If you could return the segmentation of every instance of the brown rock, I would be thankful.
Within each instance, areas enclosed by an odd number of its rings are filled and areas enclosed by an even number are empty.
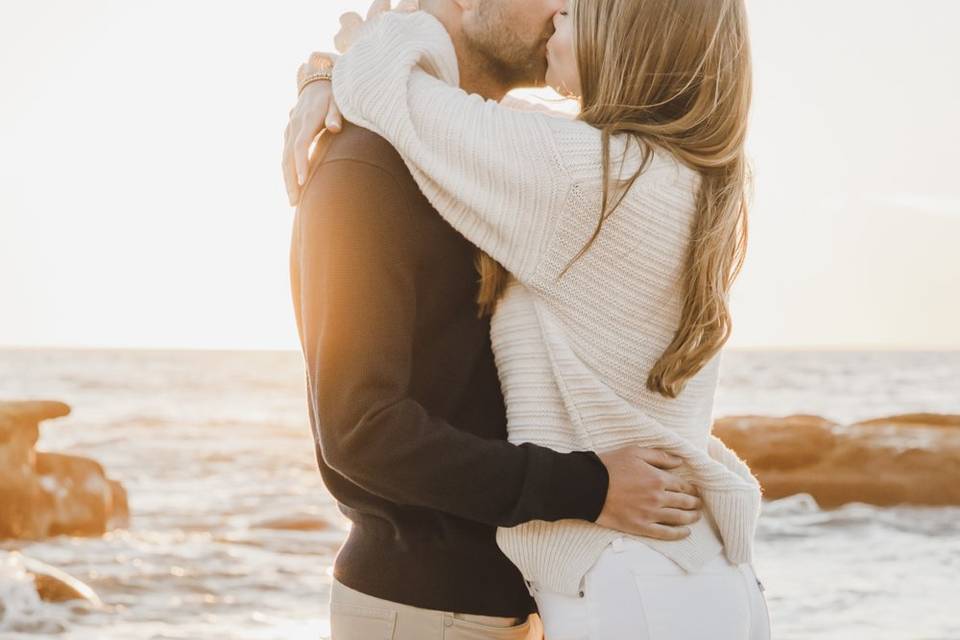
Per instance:
[[[855,501],[882,506],[901,504],[938,505],[960,505],[960,429],[952,430],[953,426],[960,426],[960,416],[942,416],[930,414],[912,414],[874,420],[847,426],[814,416],[792,416],[781,418],[751,416],[724,418],[716,422],[713,432],[748,463],[762,485],[765,499],[775,499],[798,493],[810,493],[824,509]]]
[[[126,519],[126,496],[119,484],[108,480],[102,466],[97,462],[88,458],[57,453],[38,452],[36,470],[45,489],[54,497],[54,515],[48,535],[64,534],[68,535],[95,536],[105,533],[112,519]]]
[[[61,402],[0,402],[0,538],[39,538],[46,534],[51,521],[52,498],[44,492],[35,472],[36,460],[35,445],[39,436],[38,423],[44,418],[69,414],[70,408]]]
[[[714,426],[714,434],[743,457],[749,456],[751,468],[755,471],[770,469],[784,470],[808,466],[817,462],[835,445],[835,437],[831,429],[835,424],[818,416],[797,415],[784,418],[774,418],[758,416],[748,416],[724,418],[717,421]]]
[[[107,478],[102,467],[96,462],[86,458],[53,453],[35,452],[40,420],[69,415],[70,407],[64,403],[48,401],[29,402],[0,402],[0,538],[19,538],[34,539],[62,533],[76,535],[100,535],[112,525],[125,525],[129,516],[125,491],[119,483]]]
[[[916,414],[906,414],[873,419],[857,423],[855,426],[888,425],[892,425],[902,427],[919,426],[924,427],[937,427],[960,428],[960,415],[948,415],[924,413],[918,413]]]
[[[5,401],[0,403],[0,424],[5,416],[16,422],[27,424],[31,423],[35,425],[44,420],[67,416],[71,410],[68,404],[57,401]]]
[[[102,601],[92,588],[80,580],[55,567],[31,558],[21,556],[26,572],[32,576],[39,596],[43,601],[52,602],[61,602],[80,599],[86,601],[95,606],[102,606]]]
[[[309,516],[290,516],[265,520],[252,524],[251,528],[299,531],[323,531],[331,528],[330,523],[320,518]]]

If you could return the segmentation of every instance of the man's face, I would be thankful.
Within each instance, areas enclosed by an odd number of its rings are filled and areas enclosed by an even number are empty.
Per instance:
[[[564,0],[475,0],[470,8],[463,12],[463,33],[467,43],[490,64],[490,69],[504,85],[512,87],[523,86],[543,86],[546,70],[546,44],[554,32],[553,17],[564,5]]]

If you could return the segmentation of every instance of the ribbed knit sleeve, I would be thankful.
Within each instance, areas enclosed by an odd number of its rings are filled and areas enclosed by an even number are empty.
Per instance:
[[[556,232],[572,183],[557,147],[556,127],[571,128],[598,139],[599,135],[590,125],[532,110],[519,111],[459,90],[456,54],[448,33],[437,19],[423,11],[407,14],[389,13],[369,23],[349,52],[336,63],[333,86],[336,99],[346,118],[383,136],[400,152],[426,197],[453,227],[524,282],[532,276]]]

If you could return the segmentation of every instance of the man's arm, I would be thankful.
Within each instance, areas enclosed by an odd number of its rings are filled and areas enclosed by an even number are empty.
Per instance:
[[[571,518],[595,521],[603,510],[608,484],[607,470],[593,452],[562,453],[532,444],[514,445],[469,434],[432,415],[409,396],[416,299],[414,254],[410,245],[408,195],[386,170],[354,160],[335,160],[320,166],[305,190],[298,210],[291,266],[298,325],[307,367],[309,398],[318,423],[321,452],[328,465],[359,486],[396,503],[430,508],[494,526],[511,526],[534,519],[553,520]]]

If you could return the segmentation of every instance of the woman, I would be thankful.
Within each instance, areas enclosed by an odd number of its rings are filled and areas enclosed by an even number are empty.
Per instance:
[[[706,509],[685,539],[673,540],[634,537],[585,521],[533,522],[498,530],[497,543],[523,574],[537,602],[548,640],[631,638],[763,639],[770,633],[766,603],[752,565],[752,544],[762,496],[759,485],[744,463],[710,432],[720,353],[731,327],[727,296],[745,253],[747,168],[744,145],[751,90],[749,48],[744,0],[693,3],[680,0],[575,0],[555,18],[556,31],[549,43],[547,82],[562,93],[580,98],[581,111],[575,119],[512,109],[459,90],[456,52],[442,24],[426,12],[390,13],[369,22],[333,70],[333,94],[344,117],[385,137],[402,155],[424,194],[446,220],[502,267],[486,265],[512,274],[505,287],[488,287],[484,302],[495,307],[491,335],[507,406],[510,441],[540,443],[559,450],[588,449],[600,452],[631,444],[662,448],[686,460],[678,471],[698,486]]]

